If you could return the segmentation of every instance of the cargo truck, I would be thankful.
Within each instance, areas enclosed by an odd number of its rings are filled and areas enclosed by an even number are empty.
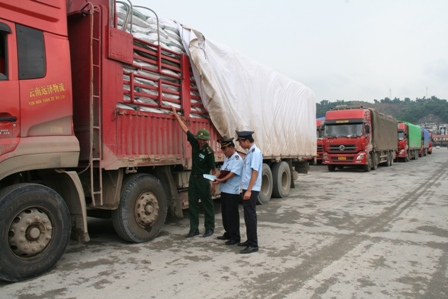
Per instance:
[[[398,121],[397,125],[398,129],[398,144],[396,156],[396,161],[402,161],[407,162],[414,158],[414,160],[418,159],[418,154],[421,147],[421,143],[422,133],[420,127],[405,121]]]
[[[317,146],[316,163],[318,164],[322,164],[323,156],[323,142],[324,124],[325,118],[323,117],[316,119],[316,126],[317,142]]]
[[[433,147],[433,143],[432,132],[429,132],[429,144],[427,153],[430,154],[432,154]]]
[[[302,158],[315,152],[315,104],[312,92],[298,83],[284,84],[300,89],[298,93],[308,97],[287,96],[292,102],[265,92],[269,100],[248,89],[258,97],[258,109],[269,109],[262,118],[255,118],[248,112],[244,114],[244,125],[238,117],[226,124],[216,119],[225,118],[216,107],[219,96],[210,104],[209,92],[218,95],[201,80],[212,82],[196,59],[190,59],[186,51],[180,51],[177,44],[162,44],[159,19],[156,14],[152,20],[156,27],[149,35],[155,35],[156,41],[152,43],[133,27],[136,14],[130,1],[125,10],[117,7],[114,0],[38,0],[0,0],[0,59],[5,61],[0,66],[1,107],[0,114],[0,280],[18,281],[36,276],[53,268],[64,252],[70,237],[81,242],[88,242],[87,216],[110,217],[117,234],[127,242],[146,242],[157,236],[163,226],[168,212],[181,217],[186,202],[191,164],[191,147],[171,112],[172,105],[180,110],[185,121],[193,133],[202,128],[209,130],[216,161],[220,163],[224,158],[217,141],[223,135],[231,136],[236,130],[255,129],[256,143],[264,152],[262,203],[268,202],[271,196],[288,196],[290,188],[294,186],[294,172],[307,163]],[[266,88],[266,81],[259,80],[252,86],[257,92]],[[282,115],[282,126],[271,125],[276,115]],[[279,143],[279,138],[288,140],[283,144]],[[262,138],[270,133],[271,139]]]
[[[365,171],[376,170],[379,164],[391,166],[395,158],[395,154],[397,147],[397,120],[391,116],[381,113],[371,108],[339,106],[326,112],[323,145],[323,164],[327,165],[329,171],[335,171],[336,168],[341,169],[345,167],[356,167],[361,168]]]
[[[316,132],[317,150],[316,155],[315,157],[307,158],[308,162],[312,165],[316,163],[317,164],[322,164],[322,154],[323,156],[322,147],[323,134],[324,124],[324,117],[322,117],[316,119]]]
[[[422,128],[421,131],[422,131],[421,142],[421,146],[419,152],[419,157],[427,156],[431,138],[430,135],[429,131],[426,129]]]

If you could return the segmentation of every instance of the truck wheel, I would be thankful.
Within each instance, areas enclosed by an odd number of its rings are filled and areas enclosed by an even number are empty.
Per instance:
[[[376,153],[372,153],[372,168],[373,170],[377,170],[378,166],[378,157]]]
[[[372,167],[372,155],[370,154],[367,161],[367,164],[363,165],[363,168],[364,172],[370,172],[370,171]]]
[[[112,211],[112,219],[113,225],[118,235],[126,241],[137,243],[148,241],[154,239],[159,233],[165,222],[167,214],[167,199],[163,187],[156,177],[148,174],[140,173],[128,176],[123,183],[119,206],[117,210]]]
[[[333,172],[335,171],[336,167],[335,165],[328,165],[328,171]]]
[[[0,264],[0,279],[13,282],[25,280],[39,275],[52,269],[64,253],[69,241],[71,228],[70,221],[70,213],[66,204],[60,195],[53,190],[43,185],[24,183],[7,187],[0,192],[0,248],[1,255]]]
[[[267,203],[269,202],[272,195],[273,189],[273,176],[270,168],[267,164],[263,163],[262,170],[262,182],[261,191],[259,192],[258,199],[258,203],[262,205]]]
[[[282,198],[289,196],[291,183],[291,171],[288,164],[284,160],[273,164],[272,168],[273,182],[273,188],[272,193],[273,197]]]

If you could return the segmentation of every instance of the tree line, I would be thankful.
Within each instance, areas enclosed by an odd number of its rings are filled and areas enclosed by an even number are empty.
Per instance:
[[[446,99],[440,99],[435,96],[428,98],[416,98],[416,100],[411,100],[409,97],[402,100],[398,98],[391,99],[387,97],[380,100],[374,100],[374,103],[359,101],[350,101],[338,100],[335,102],[331,102],[327,100],[323,100],[319,103],[316,104],[316,118],[324,117],[326,112],[339,105],[356,106],[361,106],[375,109],[379,111],[392,116],[399,120],[404,120],[416,124],[429,123],[448,124],[448,103]]]

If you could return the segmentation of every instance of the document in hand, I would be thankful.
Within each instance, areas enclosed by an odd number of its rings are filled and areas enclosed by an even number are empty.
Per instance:
[[[203,174],[203,176],[206,180],[207,179],[211,181],[214,181],[216,178],[216,176],[209,174]]]
[[[231,172],[227,170],[221,170],[218,176],[216,176],[208,174],[203,174],[203,177],[208,180],[213,181],[217,178],[223,178],[229,173]]]
[[[231,172],[227,170],[221,170],[218,176],[216,177],[219,178],[223,178],[229,173]]]

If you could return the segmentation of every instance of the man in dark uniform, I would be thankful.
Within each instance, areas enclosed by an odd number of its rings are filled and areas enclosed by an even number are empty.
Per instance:
[[[247,241],[238,244],[238,246],[243,246],[246,248],[239,252],[243,254],[258,252],[257,224],[256,205],[258,195],[261,189],[262,181],[262,174],[263,156],[259,148],[255,145],[253,137],[252,138],[253,131],[237,131],[238,138],[237,139],[241,147],[247,150],[244,165],[242,179],[242,186],[243,200],[244,216],[246,227]]]
[[[205,219],[204,223],[205,229],[203,237],[207,237],[213,235],[215,226],[214,203],[211,197],[211,192],[214,193],[215,189],[215,185],[210,186],[210,181],[204,178],[202,174],[210,174],[210,170],[214,175],[216,172],[216,168],[214,156],[214,152],[207,142],[210,138],[209,132],[205,129],[200,129],[195,136],[188,129],[188,128],[178,115],[175,108],[171,106],[174,115],[183,131],[187,134],[187,138],[192,147],[192,170],[189,181],[188,201],[189,205],[190,230],[186,237],[192,237],[199,234],[199,198],[204,209]]]
[[[233,141],[234,138],[227,138],[219,141],[221,144],[221,149],[224,153],[226,157],[219,176],[214,182],[220,183],[221,199],[221,207],[223,226],[225,231],[223,235],[218,237],[218,239],[227,240],[224,244],[229,245],[239,244],[240,240],[240,227],[239,206],[240,196],[241,178],[243,167],[243,160],[236,151]]]

